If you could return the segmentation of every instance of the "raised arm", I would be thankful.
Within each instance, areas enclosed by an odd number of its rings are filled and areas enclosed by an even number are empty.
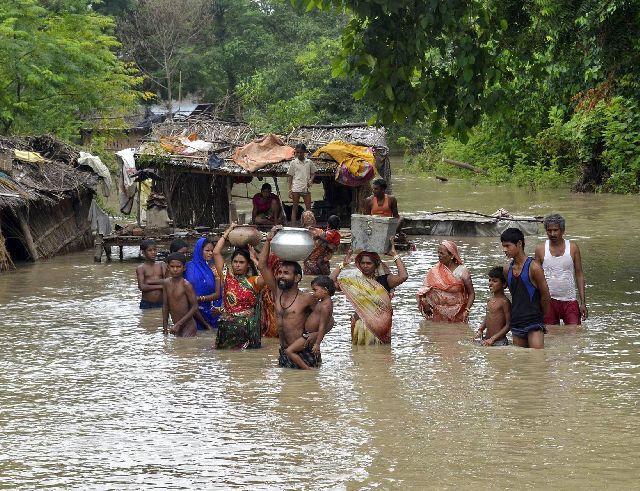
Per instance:
[[[585,287],[585,281],[581,258],[581,252],[576,242],[570,242],[570,244],[574,249],[573,259],[575,275],[579,298],[578,299],[582,320],[586,320],[588,317],[588,312],[586,304]]]
[[[388,254],[392,256],[398,270],[398,274],[390,273],[387,277],[387,282],[390,288],[394,288],[405,282],[408,278],[408,273],[406,267],[401,258],[397,252],[394,243],[393,238],[390,239],[391,246]]]
[[[274,294],[277,288],[277,283],[272,271],[269,267],[270,244],[275,233],[282,227],[280,226],[274,226],[268,234],[265,243],[262,248],[258,261],[258,269],[260,272],[262,280],[271,290]]]
[[[352,251],[350,248],[347,253],[343,259],[342,263],[338,264],[330,274],[329,276],[334,282],[337,291],[341,291],[337,280],[339,275],[343,268],[347,267],[351,263]]]
[[[222,278],[223,277],[224,263],[224,258],[222,254],[222,251],[229,234],[236,226],[236,224],[231,224],[225,231],[217,242],[213,252],[215,266],[218,272],[219,277]]]

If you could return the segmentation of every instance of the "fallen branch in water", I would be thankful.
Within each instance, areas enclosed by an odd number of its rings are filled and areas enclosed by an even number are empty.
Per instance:
[[[444,158],[443,161],[446,163],[462,168],[473,171],[474,172],[485,175],[488,175],[488,172],[485,170],[474,166],[470,164],[454,160]]]

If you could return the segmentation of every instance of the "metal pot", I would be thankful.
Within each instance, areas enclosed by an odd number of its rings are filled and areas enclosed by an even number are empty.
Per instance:
[[[255,226],[249,225],[238,225],[228,234],[228,240],[233,246],[240,247],[245,247],[249,245],[255,246],[259,244],[262,239],[262,234]]]
[[[315,246],[313,238],[308,230],[304,228],[285,227],[278,231],[271,242],[271,251],[281,259],[287,261],[300,261],[306,259],[313,250]]]

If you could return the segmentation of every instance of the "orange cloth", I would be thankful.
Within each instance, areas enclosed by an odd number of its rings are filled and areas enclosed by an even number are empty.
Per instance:
[[[425,278],[423,287],[418,290],[418,295],[424,298],[431,308],[433,315],[433,321],[438,322],[450,322],[457,323],[464,322],[465,310],[468,298],[463,281],[455,276],[449,268],[440,262],[429,270]]]
[[[377,197],[373,196],[371,210],[371,215],[386,217],[393,217],[393,213],[389,201],[389,196],[385,192],[383,204],[379,206]]]
[[[263,137],[256,139],[244,146],[237,148],[233,156],[233,161],[249,172],[253,172],[270,164],[293,159],[294,153],[294,149],[286,145],[280,138],[273,134],[268,134]]]

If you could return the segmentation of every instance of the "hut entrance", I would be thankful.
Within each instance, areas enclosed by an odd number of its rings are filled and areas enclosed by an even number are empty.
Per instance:
[[[13,262],[20,261],[28,261],[31,257],[27,249],[24,244],[20,227],[20,226],[14,215],[10,213],[4,213],[0,215],[0,233],[4,240],[4,251],[0,249],[0,258],[5,252]]]

